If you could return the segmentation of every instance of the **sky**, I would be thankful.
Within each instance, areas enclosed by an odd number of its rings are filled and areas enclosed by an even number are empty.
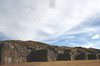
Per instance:
[[[0,40],[27,40],[38,41],[46,43],[53,45],[62,46],[68,46],[73,47],[80,46],[84,47],[91,48],[91,47],[100,49],[100,18],[100,0],[0,0]]]

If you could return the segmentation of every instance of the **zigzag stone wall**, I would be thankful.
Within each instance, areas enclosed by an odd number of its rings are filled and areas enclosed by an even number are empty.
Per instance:
[[[91,60],[98,59],[96,60],[100,59],[100,50],[96,49],[92,49],[91,47],[91,49],[79,47],[72,48],[68,47],[63,47],[53,46],[43,43],[31,41],[23,41],[15,40],[17,41],[13,40],[8,40],[10,41],[0,41],[0,64],[15,64],[27,62],[42,62],[57,61],[64,61],[71,60],[69,61],[76,60]]]

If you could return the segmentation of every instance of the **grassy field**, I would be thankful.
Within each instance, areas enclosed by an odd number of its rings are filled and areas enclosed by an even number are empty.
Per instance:
[[[82,61],[84,60],[80,61],[61,61],[47,62],[36,62],[26,63],[20,64],[6,65],[0,65],[3,66],[100,66],[100,60],[88,60]]]

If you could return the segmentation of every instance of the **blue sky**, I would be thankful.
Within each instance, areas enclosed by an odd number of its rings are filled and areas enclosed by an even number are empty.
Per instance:
[[[100,0],[0,0],[0,40],[30,40],[44,42],[52,45],[65,46],[69,46],[73,47],[77,46],[98,48],[100,49]]]

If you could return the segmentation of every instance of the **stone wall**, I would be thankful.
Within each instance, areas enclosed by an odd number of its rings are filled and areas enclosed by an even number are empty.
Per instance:
[[[53,48],[51,46],[44,44],[43,46],[43,43],[40,43],[40,45],[37,44],[40,42],[34,42],[30,45],[31,44],[27,45],[29,44],[24,44],[25,42],[24,41],[20,41],[21,43],[21,44],[16,41],[15,42],[13,41],[2,41],[0,44],[0,64],[14,64],[26,62],[43,62],[52,61],[56,61],[57,57],[57,55],[55,49],[56,48],[50,49],[50,47]]]
[[[27,62],[43,62],[52,61],[56,61],[56,54],[51,50],[47,49],[43,49],[43,50],[32,51],[28,56],[27,54]]]
[[[8,40],[10,41],[0,41],[0,64],[15,64],[27,62],[42,62],[57,61],[66,61],[70,60],[68,61],[72,60],[70,61],[75,60],[89,60],[100,59],[100,50],[98,49],[92,49],[86,48],[76,47],[72,48],[68,47],[63,47],[53,46],[43,43],[31,41],[25,41],[15,40],[17,41],[13,40]]]

